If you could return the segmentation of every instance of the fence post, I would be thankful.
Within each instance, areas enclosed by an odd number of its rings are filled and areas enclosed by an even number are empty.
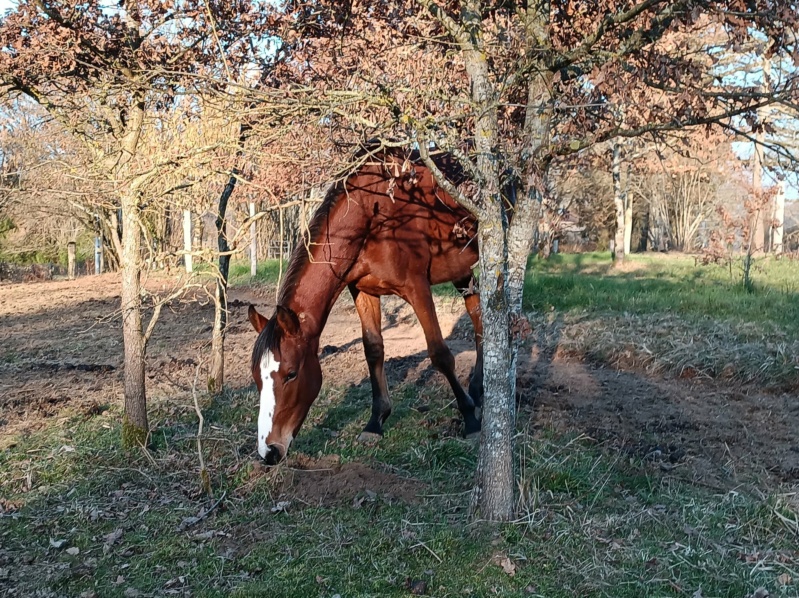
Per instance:
[[[255,277],[257,273],[257,228],[256,223],[254,220],[250,225],[250,255],[251,277]],[[255,202],[249,202],[249,214],[252,219],[255,215]]]
[[[74,241],[68,243],[68,277],[70,280],[74,280],[76,275],[76,266],[75,262],[76,256],[76,244]]]
[[[187,252],[184,256],[185,273],[192,273],[193,269],[193,258],[190,252],[192,251],[192,212],[188,209],[183,209],[183,224],[184,250]]]
[[[98,235],[95,239],[95,275],[99,275],[101,272],[101,240]]]

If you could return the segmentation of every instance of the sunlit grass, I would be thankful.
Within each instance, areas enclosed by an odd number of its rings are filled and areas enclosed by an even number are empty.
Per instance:
[[[799,337],[799,264],[791,260],[760,259],[756,264],[754,273],[755,289],[752,293],[744,288],[737,266],[733,266],[732,275],[726,266],[696,264],[692,256],[649,254],[634,254],[628,257],[625,267],[613,269],[610,254],[604,253],[555,255],[547,260],[531,259],[525,286],[525,303],[528,309],[543,311],[554,309],[562,311],[585,310],[597,312],[675,314],[691,318],[709,317],[737,322],[753,322],[780,328]]]

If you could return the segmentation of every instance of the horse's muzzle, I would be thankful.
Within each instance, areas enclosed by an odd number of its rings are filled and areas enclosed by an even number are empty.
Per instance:
[[[279,463],[284,457],[284,456],[280,450],[276,445],[268,445],[266,455],[264,456],[264,460],[267,465],[275,465]]]

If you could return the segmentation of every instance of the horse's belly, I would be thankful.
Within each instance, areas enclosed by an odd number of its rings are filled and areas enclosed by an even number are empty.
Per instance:
[[[446,252],[438,256],[434,256],[431,262],[429,276],[430,284],[437,284],[454,281],[468,276],[476,265],[478,260],[478,253],[466,247],[465,249]]]

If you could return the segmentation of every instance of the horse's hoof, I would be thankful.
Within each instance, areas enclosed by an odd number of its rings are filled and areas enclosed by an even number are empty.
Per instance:
[[[369,446],[373,446],[377,444],[382,437],[380,434],[375,433],[371,432],[363,431],[357,438],[357,442]]]

